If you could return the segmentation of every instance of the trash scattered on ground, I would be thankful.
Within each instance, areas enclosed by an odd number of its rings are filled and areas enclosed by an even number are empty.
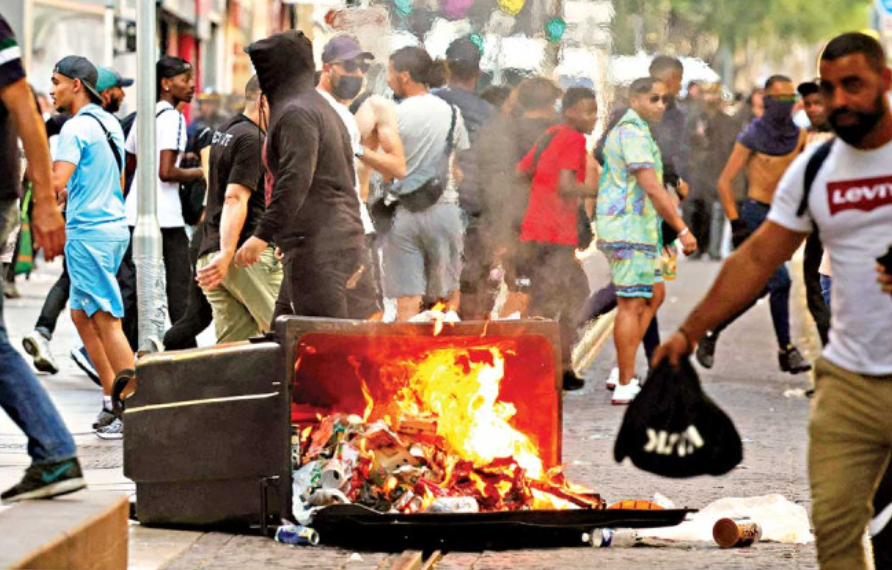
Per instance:
[[[353,553],[349,558],[348,562],[362,562],[363,560],[362,556],[358,553]]]
[[[777,494],[763,496],[742,498],[724,498],[710,504],[676,527],[653,529],[642,529],[638,531],[639,537],[656,538],[676,541],[709,542],[714,541],[713,530],[719,519],[747,519],[758,524],[761,530],[760,540],[791,544],[804,544],[814,541],[806,509]]]
[[[599,529],[595,529],[590,533],[584,533],[582,538],[583,542],[589,543],[593,548],[622,548],[635,546],[639,539],[637,533],[634,529],[618,529],[603,528]]]
[[[285,525],[278,527],[275,536],[275,541],[283,544],[300,545],[308,545],[315,546],[319,544],[320,540],[320,536],[314,529],[300,525]]]
[[[747,547],[759,541],[762,535],[762,531],[759,524],[749,519],[740,519],[724,518],[717,521],[713,528],[713,538],[718,545],[723,548]]]
[[[799,399],[805,399],[808,397],[807,390],[803,389],[788,389],[783,392],[784,397],[794,399],[792,398]]]

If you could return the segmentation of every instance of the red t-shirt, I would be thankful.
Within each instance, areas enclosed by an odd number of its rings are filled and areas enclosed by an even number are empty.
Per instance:
[[[542,153],[532,179],[529,202],[521,227],[521,241],[529,241],[578,246],[577,221],[579,199],[561,197],[558,193],[559,173],[563,170],[576,171],[578,183],[584,183],[586,171],[586,141],[584,135],[566,125],[559,125],[549,129],[546,133],[555,133],[549,145]],[[522,173],[532,171],[536,147],[533,147],[517,166]]]

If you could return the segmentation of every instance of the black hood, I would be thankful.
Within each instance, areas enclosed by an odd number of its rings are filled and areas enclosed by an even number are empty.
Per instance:
[[[312,42],[300,31],[288,30],[257,41],[245,48],[245,52],[249,55],[256,70],[261,88],[269,100],[271,105],[296,92],[314,89],[314,64]]]

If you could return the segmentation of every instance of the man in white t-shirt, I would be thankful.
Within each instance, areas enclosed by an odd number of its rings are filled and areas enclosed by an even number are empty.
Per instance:
[[[180,168],[179,164],[187,143],[187,130],[185,118],[177,109],[180,104],[191,102],[195,87],[194,71],[190,63],[180,57],[164,56],[156,64],[158,98],[154,111],[156,118],[157,186],[157,213],[162,235],[168,312],[172,324],[177,321],[186,313],[192,269],[189,254],[189,239],[186,233],[179,193],[180,182],[191,182],[204,177],[202,168]],[[126,213],[128,225],[133,229],[137,223],[138,185],[136,176],[126,197]],[[129,170],[135,167],[137,148],[137,124],[134,123],[125,144]]]
[[[336,111],[346,127],[354,152],[354,172],[362,222],[366,237],[367,255],[360,269],[361,273],[348,289],[348,302],[352,318],[379,320],[383,316],[380,286],[377,276],[376,234],[361,189],[358,165],[363,163],[391,178],[405,176],[405,162],[401,142],[396,152],[389,153],[378,149],[366,149],[362,143],[362,136],[356,119],[347,106],[361,91],[365,74],[369,68],[369,60],[374,59],[373,54],[362,50],[357,40],[350,36],[342,35],[331,39],[323,49],[322,57],[323,67],[316,89]]]
[[[772,272],[792,256],[816,223],[833,264],[834,294],[830,341],[816,367],[816,391],[810,421],[809,471],[819,566],[824,570],[860,570],[868,567],[861,539],[873,514],[872,498],[892,455],[892,326],[892,301],[877,282],[875,271],[876,261],[892,243],[892,112],[886,94],[892,87],[892,71],[887,66],[883,48],[874,38],[852,32],[831,40],[820,57],[820,85],[836,137],[806,196],[806,168],[820,146],[797,157],[780,182],[766,223],[725,263],[710,292],[654,357],[655,363],[667,357],[672,363],[691,353],[697,339],[718,322],[737,311],[761,291]]]

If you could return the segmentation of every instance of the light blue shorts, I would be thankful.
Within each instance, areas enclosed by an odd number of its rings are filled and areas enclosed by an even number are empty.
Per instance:
[[[64,251],[71,283],[70,290],[70,306],[72,310],[83,310],[90,318],[98,311],[103,311],[117,318],[124,317],[124,311],[121,293],[116,279],[116,275],[128,245],[128,241],[93,241],[67,240]]]

